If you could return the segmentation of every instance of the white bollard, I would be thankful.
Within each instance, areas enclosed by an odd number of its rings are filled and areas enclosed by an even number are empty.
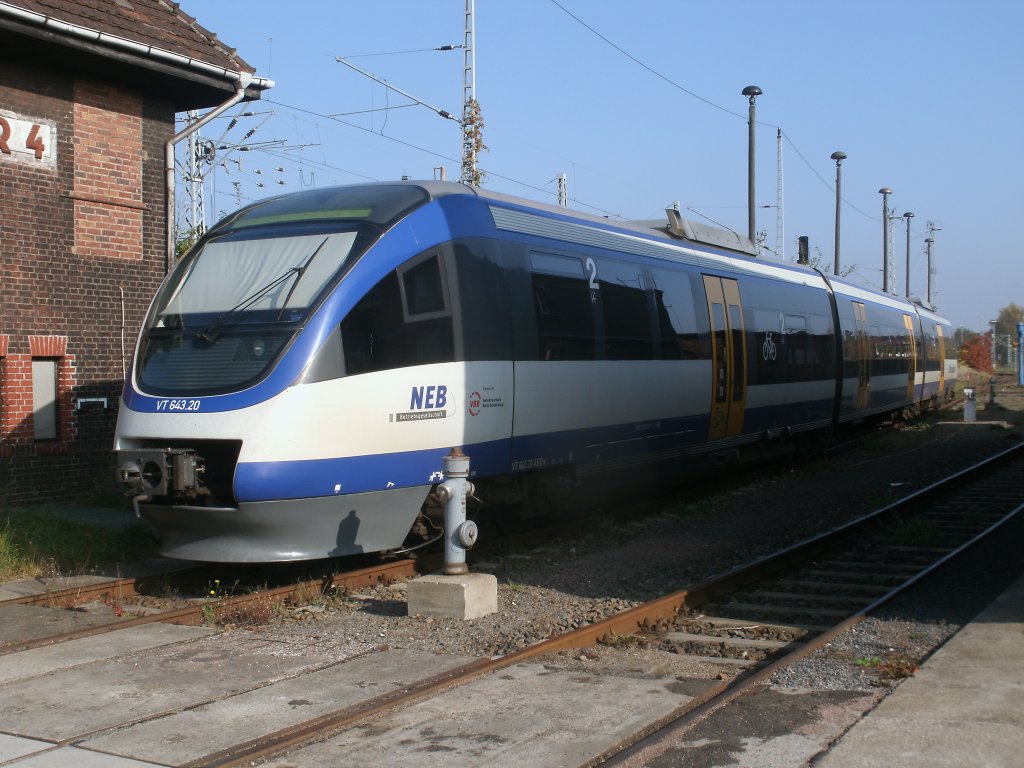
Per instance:
[[[972,388],[964,388],[964,422],[976,422],[976,405],[975,390]]]

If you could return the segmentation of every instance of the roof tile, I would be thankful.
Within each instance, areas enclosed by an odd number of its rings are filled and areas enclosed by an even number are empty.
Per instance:
[[[2,0],[6,4],[14,6],[70,24],[127,39],[135,42],[199,60],[205,63],[233,71],[253,72],[254,68],[236,55],[235,50],[218,40],[215,34],[205,29],[175,3],[164,0]]]

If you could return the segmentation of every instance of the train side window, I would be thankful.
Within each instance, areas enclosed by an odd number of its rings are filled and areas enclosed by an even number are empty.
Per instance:
[[[732,336],[733,360],[733,366],[732,397],[733,401],[740,401],[745,398],[744,387],[746,379],[746,357],[744,349],[744,330],[742,314],[739,305],[729,304],[729,319]]]
[[[698,341],[698,335],[691,282],[688,274],[658,271],[652,270],[650,277],[653,294],[658,332],[658,349],[660,359],[698,359],[702,357]]]
[[[834,360],[833,356],[834,334],[832,319],[827,316],[815,314],[808,314],[807,318],[814,369],[810,373],[812,379],[822,379],[831,378],[834,374]]]
[[[418,321],[440,316],[448,312],[447,289],[440,266],[437,254],[408,263],[399,269],[401,287],[406,319]]]
[[[350,375],[454,360],[453,322],[448,307],[443,268],[436,255],[414,259],[386,276],[363,297],[340,324],[346,374]]]
[[[784,317],[785,331],[785,346],[790,378],[795,381],[808,380],[813,377],[809,374],[814,368],[812,357],[813,353],[807,329],[806,317],[786,313]]]
[[[590,360],[596,358],[596,342],[593,315],[594,301],[581,258],[537,252],[532,252],[530,256],[538,334],[538,352],[540,360]]]
[[[651,359],[652,354],[652,328],[641,266],[601,259],[599,263],[599,281],[604,320],[606,359],[625,360]]]
[[[940,370],[942,364],[939,358],[937,327],[933,321],[926,325],[925,338],[925,351],[926,357],[925,366],[925,370],[930,371],[936,371]]]

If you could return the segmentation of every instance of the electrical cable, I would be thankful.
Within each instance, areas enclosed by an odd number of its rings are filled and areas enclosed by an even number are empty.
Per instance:
[[[578,23],[607,44],[653,75],[679,90],[713,108],[735,117],[746,120],[747,116],[724,107],[686,88],[642,61],[608,38],[567,9],[557,0],[549,1]],[[834,193],[836,189],[820,175],[800,151],[792,140],[780,126],[760,121],[754,121],[758,125],[773,128],[781,131],[800,159],[825,186]],[[845,198],[841,198],[843,203],[856,212],[865,217],[874,221],[881,221],[878,217],[866,213],[850,203]]]

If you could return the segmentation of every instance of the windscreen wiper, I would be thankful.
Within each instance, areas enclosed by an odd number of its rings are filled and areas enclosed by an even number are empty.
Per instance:
[[[329,237],[325,237],[321,243],[306,260],[304,264],[298,269],[298,276],[291,286],[287,295],[282,303],[278,318],[280,320],[287,308],[292,296],[302,279],[306,270],[329,240]]]
[[[217,341],[224,329],[237,317],[279,285],[292,276],[300,274],[303,268],[299,267],[292,267],[283,274],[241,301],[233,307],[221,314],[218,318],[195,334],[195,338],[211,344]]]

